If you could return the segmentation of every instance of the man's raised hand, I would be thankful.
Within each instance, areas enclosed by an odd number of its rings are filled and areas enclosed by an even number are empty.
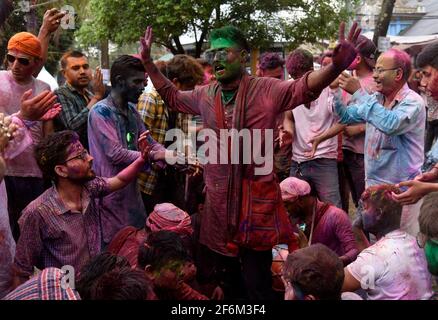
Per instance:
[[[356,22],[354,22],[349,32],[347,39],[345,39],[345,23],[341,22],[339,30],[339,42],[333,52],[333,64],[338,71],[340,72],[346,69],[353,62],[357,55],[357,49],[361,47],[365,42],[357,43],[358,36],[360,35],[361,31]]]
[[[52,111],[51,113],[47,114],[51,109],[60,110],[60,105],[56,103],[57,98],[55,94],[47,90],[44,91],[32,98],[30,98],[32,95],[32,90],[27,90],[23,95],[21,99],[21,106],[20,108],[19,117],[25,120],[37,121],[40,120],[50,120],[45,118],[46,114],[53,117],[57,115],[57,113]]]
[[[153,31],[151,26],[148,26],[143,37],[140,38],[140,55],[143,62],[144,63],[152,61],[151,56],[151,49],[153,41]]]

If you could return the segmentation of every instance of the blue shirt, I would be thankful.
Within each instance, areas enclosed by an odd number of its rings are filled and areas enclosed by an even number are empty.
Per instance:
[[[371,95],[361,88],[353,96],[352,104],[348,107],[344,106],[339,95],[335,96],[335,109],[340,118],[340,122],[344,124],[366,121],[365,148],[364,152],[365,162],[366,186],[381,184],[395,184],[407,180],[411,180],[417,175],[421,173],[421,169],[424,159],[424,141],[426,114],[425,104],[422,98],[405,84],[399,91],[390,107],[383,107],[384,95],[377,93]]]

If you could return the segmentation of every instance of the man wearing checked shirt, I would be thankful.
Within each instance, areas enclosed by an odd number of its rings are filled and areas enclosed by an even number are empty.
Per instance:
[[[353,102],[349,107],[345,107],[339,97],[335,97],[335,108],[340,118],[340,123],[347,124],[366,121],[365,150],[365,179],[367,187],[380,184],[397,184],[402,181],[411,180],[419,174],[424,158],[424,138],[426,113],[424,101],[420,96],[408,87],[407,80],[411,72],[411,64],[409,55],[402,51],[391,49],[381,55],[377,61],[373,74],[373,78],[376,83],[376,93],[371,95],[361,88],[358,80],[346,74],[340,75],[340,87],[353,95]],[[413,205],[404,206],[401,221],[401,229],[415,236],[419,232],[418,217],[421,201]]]

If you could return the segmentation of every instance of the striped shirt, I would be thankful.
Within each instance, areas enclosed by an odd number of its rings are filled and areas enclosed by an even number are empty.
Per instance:
[[[92,257],[101,252],[101,230],[97,207],[94,199],[109,194],[108,184],[106,179],[98,177],[84,185],[82,196],[82,212],[73,212],[65,206],[55,187],[48,189],[39,197],[28,205],[23,211],[19,222],[21,234],[17,244],[14,264],[21,277],[32,276],[35,266],[41,270],[48,267],[55,267],[59,268],[69,265],[75,268],[75,273],[79,272],[81,267]]]
[[[13,291],[3,298],[3,300],[81,300],[81,299],[77,291],[70,287],[67,282],[64,287],[63,282],[64,272],[57,268],[46,268],[37,275],[32,278],[18,287]]]

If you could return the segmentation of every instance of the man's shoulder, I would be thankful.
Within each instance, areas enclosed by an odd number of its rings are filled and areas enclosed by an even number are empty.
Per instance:
[[[41,217],[45,215],[50,211],[48,203],[56,196],[56,192],[55,192],[53,187],[51,187],[38,197],[27,205],[23,210],[20,218],[21,222],[30,218],[37,218]]]
[[[90,115],[97,114],[101,115],[105,117],[110,117],[112,113],[114,113],[113,109],[112,109],[108,103],[107,99],[103,99],[96,103],[91,109],[89,113]]]
[[[54,93],[57,95],[71,95],[73,92],[70,87],[65,84],[61,86],[54,90]]]

